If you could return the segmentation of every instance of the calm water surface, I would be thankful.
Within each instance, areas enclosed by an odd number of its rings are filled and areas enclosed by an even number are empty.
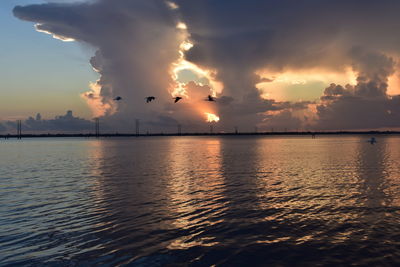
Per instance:
[[[0,265],[53,266],[113,266],[117,265],[140,266],[186,265],[200,266],[217,265],[221,266],[266,265],[335,265],[340,264],[375,265],[394,265],[400,261],[400,137],[378,137],[378,143],[371,145],[366,142],[368,136],[305,137],[253,137],[177,137],[109,139],[33,139],[0,141]]]

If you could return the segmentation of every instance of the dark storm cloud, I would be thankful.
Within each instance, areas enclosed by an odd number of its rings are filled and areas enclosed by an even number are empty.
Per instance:
[[[340,97],[351,96],[351,91],[353,88],[352,86],[348,85],[346,85],[346,88],[341,85],[339,85],[332,83],[329,87],[325,88],[323,97],[322,95],[321,98],[321,100],[334,100]]]
[[[397,51],[400,43],[400,38],[394,34],[396,27],[400,26],[400,20],[397,15],[400,10],[400,2],[390,0],[377,1],[339,0],[308,0],[300,1],[288,0],[274,1],[243,0],[239,1],[222,0],[188,1],[177,1],[181,8],[181,13],[195,43],[195,47],[188,53],[187,57],[196,62],[213,66],[223,65],[225,67],[252,69],[263,67],[278,70],[289,68],[295,68],[324,67],[338,69],[350,63],[347,55],[353,46],[365,46],[373,50]]]
[[[394,71],[395,63],[392,58],[386,56],[380,53],[372,53],[358,49],[353,51],[353,56],[357,58],[354,68],[359,73],[356,86],[347,85],[344,87],[340,85],[332,84],[324,90],[324,94],[321,98],[322,102],[317,108],[317,114],[320,117],[316,127],[324,129],[358,129],[398,127],[400,120],[400,96],[387,96],[388,78]]]
[[[290,113],[309,104],[282,103],[262,99],[256,83],[272,81],[255,73],[263,69],[267,73],[313,69],[342,72],[351,67],[358,77],[356,86],[333,85],[326,89],[318,109],[317,127],[365,127],[370,128],[381,127],[383,121],[387,121],[386,125],[396,126],[396,98],[387,96],[387,79],[395,70],[400,47],[400,35],[395,34],[400,25],[400,2],[396,0],[303,0],[264,0],[175,0],[178,9],[173,10],[162,0],[125,0],[113,1],[100,0],[89,3],[63,4],[54,3],[14,8],[14,14],[19,18],[39,23],[37,29],[55,34],[62,38],[70,38],[91,44],[99,49],[91,62],[101,75],[98,85],[101,89],[100,97],[94,92],[86,94],[89,100],[99,100],[105,109],[116,104],[111,100],[114,95],[122,95],[126,101],[119,104],[112,120],[123,122],[135,116],[149,122],[157,122],[162,115],[177,121],[196,119],[194,110],[179,115],[178,110],[190,111],[188,105],[180,108],[169,105],[170,97],[166,89],[173,81],[168,73],[172,62],[177,61],[179,45],[183,40],[182,33],[174,27],[180,18],[186,24],[194,47],[185,53],[186,59],[204,68],[216,70],[216,79],[223,83],[224,89],[216,104],[221,119],[220,123],[229,127],[236,124],[242,124],[249,127],[262,122],[279,120],[297,126],[298,120]],[[356,119],[369,110],[376,111],[361,125],[351,124],[350,118]],[[159,95],[160,105],[144,105],[143,98],[147,95]],[[171,114],[164,115],[167,105]],[[348,115],[344,118],[344,109]]]
[[[400,25],[398,14],[400,10],[400,2],[391,0],[379,1],[336,0],[274,1],[262,1],[252,0],[240,1],[220,0],[191,1],[177,0],[184,20],[187,24],[194,46],[186,55],[188,60],[206,67],[218,70],[218,78],[226,85],[223,94],[229,96],[242,103],[244,110],[249,106],[259,106],[253,104],[258,92],[254,85],[261,80],[254,73],[260,69],[279,71],[318,68],[335,71],[342,71],[351,66],[358,76],[358,84],[353,88],[336,87],[327,89],[322,99],[326,100],[338,96],[348,104],[345,112],[350,113],[345,119],[340,108],[326,107],[332,114],[337,113],[339,117],[343,117],[343,125],[337,119],[333,127],[345,126],[351,127],[347,120],[352,117],[366,116],[365,110],[382,110],[372,116],[377,120],[369,119],[362,123],[363,127],[379,127],[378,118],[394,117],[393,113],[388,115],[385,106],[390,104],[381,100],[390,98],[386,95],[387,77],[394,73],[394,59],[385,56],[385,53],[399,56],[400,37],[394,33]],[[318,114],[322,118],[318,125],[328,127],[326,109],[320,108]],[[377,98],[366,102],[357,97]],[[253,112],[260,112],[256,107]],[[387,124],[395,126],[396,122]]]
[[[355,97],[341,97],[328,104],[322,104],[317,107],[318,111],[319,119],[317,126],[318,129],[362,129],[399,127],[400,113],[400,100],[399,96],[391,97],[371,98]]]

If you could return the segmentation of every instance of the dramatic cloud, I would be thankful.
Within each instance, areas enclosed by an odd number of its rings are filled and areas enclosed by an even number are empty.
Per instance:
[[[357,58],[354,68],[358,73],[357,83],[355,86],[347,85],[344,87],[340,85],[332,84],[325,90],[324,94],[321,98],[322,104],[317,107],[319,118],[317,125],[318,128],[327,129],[367,129],[372,127],[379,128],[399,127],[400,118],[400,96],[387,96],[388,78],[394,71],[395,64],[392,59],[382,54],[374,53],[368,53],[359,49],[354,49],[350,56]]]
[[[395,66],[392,59],[383,54],[387,54],[397,58],[399,53],[400,38],[393,33],[400,23],[397,13],[400,9],[400,3],[395,1],[361,1],[352,0],[265,1],[252,0],[248,1],[182,1],[176,1],[180,7],[183,18],[188,27],[194,47],[187,54],[187,59],[206,68],[216,69],[218,73],[217,78],[225,85],[223,94],[235,99],[241,106],[239,113],[246,114],[245,110],[249,107],[259,107],[261,102],[259,93],[255,86],[261,79],[254,74],[261,70],[267,73],[282,72],[296,70],[310,69],[339,72],[345,72],[351,67],[358,77],[358,82],[355,95],[376,99],[365,102],[348,98],[349,105],[347,111],[355,118],[359,116],[368,116],[377,109],[382,109],[387,103],[383,104],[381,98],[393,100],[386,93],[388,77],[393,74]],[[339,119],[341,111],[320,105],[318,111],[321,121],[317,120],[317,127],[330,128],[340,127],[358,128],[359,125],[350,126],[347,120]],[[332,113],[338,113],[334,126],[327,122],[326,110],[322,107],[328,108]],[[368,128],[383,127],[384,123],[368,119],[362,126]],[[287,120],[289,125],[293,125],[293,120],[289,121],[281,116],[288,118],[288,112],[282,112],[274,120],[282,119],[282,125]],[[360,106],[372,111],[360,114]],[[372,116],[380,118],[385,113],[381,112]],[[344,95],[352,93],[342,87]],[[253,112],[260,115],[260,111],[255,108]],[[392,122],[384,126],[395,126]],[[271,122],[271,114],[266,119]],[[264,110],[272,110],[268,107],[263,107]],[[364,50],[373,52],[365,54]],[[311,123],[303,120],[307,124]]]
[[[52,3],[15,8],[14,13],[18,18],[35,22],[37,30],[48,33],[61,40],[74,40],[90,44],[99,50],[91,61],[92,66],[100,75],[100,79],[91,86],[91,90],[83,95],[96,116],[104,116],[110,125],[131,125],[135,118],[139,118],[145,127],[164,129],[176,128],[177,124],[183,124],[194,129],[203,127],[207,112],[220,116],[219,126],[222,131],[240,125],[244,130],[254,129],[254,126],[290,128],[312,127],[324,129],[350,129],[392,127],[399,127],[398,112],[398,96],[388,96],[388,78],[396,73],[396,64],[400,50],[400,36],[395,34],[400,25],[400,2],[393,0],[303,0],[265,0],[179,0],[173,1],[151,0],[98,0],[72,4]],[[273,83],[272,74],[306,70],[326,73],[345,73],[351,70],[357,77],[357,84],[343,86],[334,84],[328,87],[317,105],[309,102],[291,103],[268,99],[262,90],[256,87],[261,83]],[[183,83],[178,72],[188,69],[197,74],[193,81],[187,80]],[[202,100],[209,94],[218,96],[216,103],[208,103]],[[184,98],[180,103],[173,104],[171,97],[180,93]],[[144,98],[150,95],[156,96],[156,102],[146,104]],[[124,100],[117,102],[113,101],[114,96],[121,96]],[[311,107],[315,108],[314,114],[310,115]]]
[[[164,104],[172,99],[169,93],[174,84],[170,74],[171,63],[178,60],[180,46],[183,41],[184,33],[176,27],[177,22],[169,7],[163,1],[129,1],[98,1],[87,3],[64,4],[54,3],[15,8],[14,13],[17,17],[37,23],[36,28],[40,31],[50,33],[55,37],[62,40],[75,40],[87,43],[99,49],[96,54],[91,60],[92,67],[100,74],[100,79],[91,86],[91,91],[83,95],[88,101],[96,116],[113,115],[115,123],[122,120],[138,118],[151,121],[163,114]],[[146,104],[144,98],[154,94],[157,98],[157,104]],[[116,96],[121,96],[123,100],[117,103],[112,99]]]

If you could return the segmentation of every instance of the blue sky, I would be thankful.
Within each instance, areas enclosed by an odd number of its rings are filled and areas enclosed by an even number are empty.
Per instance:
[[[97,79],[98,75],[92,69],[89,63],[89,59],[94,52],[91,48],[75,42],[62,42],[54,39],[49,35],[36,32],[33,23],[23,21],[13,17],[12,10],[16,5],[25,5],[44,2],[36,0],[1,0],[0,5],[0,36],[2,36],[0,44],[0,71],[1,75],[0,84],[0,120],[12,119],[34,115],[38,112],[42,113],[44,118],[66,113],[65,110],[73,110],[76,115],[90,119],[91,113],[84,100],[80,98],[81,93],[87,91],[88,83]]]

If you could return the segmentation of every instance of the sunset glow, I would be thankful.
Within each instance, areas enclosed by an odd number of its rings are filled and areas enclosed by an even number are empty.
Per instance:
[[[215,73],[210,70],[205,70],[190,62],[183,59],[183,53],[182,58],[173,64],[172,71],[172,76],[176,84],[175,88],[173,89],[171,93],[173,96],[180,95],[186,95],[184,87],[185,84],[178,81],[178,76],[179,72],[185,70],[189,70],[201,77],[206,77],[209,82],[210,86],[212,90],[211,95],[215,96],[222,91],[223,87],[222,83],[218,82],[219,81],[214,80]],[[190,44],[185,42],[181,46],[186,48],[191,47]]]
[[[221,119],[216,115],[211,113],[205,112],[205,113],[207,117],[207,122],[217,122]]]
[[[116,109],[116,107],[112,105],[112,102],[107,102],[106,104],[103,100],[103,98],[100,93],[101,91],[101,87],[98,82],[88,84],[91,90],[80,95],[84,99],[85,99],[88,105],[91,110],[94,117],[99,117],[103,116],[107,114],[111,114],[115,113]]]
[[[199,66],[190,62],[185,59],[185,52],[189,51],[194,45],[193,43],[186,39],[180,44],[179,51],[179,58],[176,62],[172,63],[170,73],[172,78],[175,82],[174,87],[170,90],[173,97],[178,96],[184,96],[188,97],[185,87],[186,84],[179,81],[178,78],[180,72],[184,70],[189,70],[196,74],[200,77],[205,77],[208,81],[212,91],[210,95],[215,96],[223,91],[223,86],[221,82],[215,80],[216,72],[212,70],[200,68]],[[178,28],[186,32],[186,28],[178,27]],[[186,38],[188,33],[184,32]]]
[[[44,30],[39,27],[43,26],[40,24],[36,24],[35,27],[36,31],[39,32],[47,34],[52,35],[53,38],[59,40],[66,42],[74,42],[75,40],[75,39],[59,35],[52,33],[48,31]]]
[[[356,74],[353,70],[349,68],[345,72],[341,73],[318,69],[316,69],[305,71],[288,71],[281,73],[269,73],[265,70],[257,72],[255,73],[263,79],[255,86],[261,91],[261,96],[265,99],[272,99],[280,101],[316,100],[315,99],[319,98],[325,88],[331,84],[332,82],[340,84],[348,84],[355,85],[357,82],[356,78],[357,78]]]
[[[179,22],[176,27],[179,29],[186,30],[187,28],[186,24],[182,22]]]

